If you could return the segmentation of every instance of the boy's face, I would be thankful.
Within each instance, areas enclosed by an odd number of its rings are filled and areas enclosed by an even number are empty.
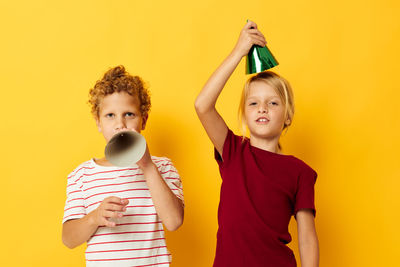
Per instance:
[[[111,139],[113,135],[121,131],[132,130],[140,133],[141,130],[144,130],[147,119],[147,116],[143,117],[140,111],[140,102],[137,96],[133,96],[125,92],[121,92],[119,93],[115,93],[105,96],[101,101],[99,107],[99,116],[96,121],[98,128],[105,138],[107,142]]]

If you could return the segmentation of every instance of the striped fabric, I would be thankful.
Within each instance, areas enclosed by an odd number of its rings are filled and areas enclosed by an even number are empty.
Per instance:
[[[170,266],[171,256],[166,246],[162,222],[156,213],[149,190],[142,172],[137,166],[128,168],[99,166],[92,158],[79,166],[68,176],[67,189],[67,197],[64,212],[63,223],[69,220],[81,218],[98,207],[102,200],[110,196],[115,196],[130,200],[123,218],[114,219],[117,227],[99,227],[87,243],[86,256],[86,266],[93,266],[164,266]],[[157,166],[160,173],[174,194],[183,201],[183,193],[181,181],[178,173],[171,161],[167,158],[156,157],[152,156],[152,160]]]

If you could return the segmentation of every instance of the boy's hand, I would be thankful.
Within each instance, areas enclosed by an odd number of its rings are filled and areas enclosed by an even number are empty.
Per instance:
[[[118,197],[112,196],[104,199],[99,206],[95,210],[90,213],[92,221],[95,225],[100,226],[115,227],[115,222],[109,221],[108,218],[119,218],[123,216],[122,212],[126,211],[126,207],[130,200],[120,198]]]
[[[266,45],[266,41],[263,34],[257,29],[257,24],[249,20],[242,30],[241,31],[239,38],[233,50],[233,53],[237,53],[240,57],[247,55],[250,49],[253,45],[258,45],[263,47]]]
[[[143,172],[144,172],[146,168],[153,165],[154,164],[151,158],[151,156],[149,152],[148,146],[146,144],[146,150],[142,158],[136,163]]]

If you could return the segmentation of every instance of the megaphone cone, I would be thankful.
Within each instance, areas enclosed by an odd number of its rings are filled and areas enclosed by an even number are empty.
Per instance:
[[[145,138],[140,134],[136,132],[132,131],[124,131],[114,135],[109,141],[106,146],[105,151],[105,156],[107,160],[111,163],[116,166],[122,167],[126,167],[131,166],[140,160],[143,156],[145,152],[147,147]]]
[[[246,58],[246,74],[252,74],[261,72],[267,70],[276,66],[279,64],[275,58],[267,47],[268,46],[262,47],[257,45],[253,45],[248,54]]]

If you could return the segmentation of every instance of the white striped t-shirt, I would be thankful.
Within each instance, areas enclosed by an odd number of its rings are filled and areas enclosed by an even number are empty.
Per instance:
[[[111,195],[130,200],[123,218],[111,219],[116,222],[116,227],[100,227],[87,242],[86,257],[86,266],[134,266],[138,267],[157,266],[169,266],[171,259],[171,255],[167,249],[162,222],[157,214],[142,171],[137,166],[124,168],[111,166],[100,166],[92,159],[81,164],[67,177],[67,197],[64,212],[63,223],[69,220],[81,218],[98,207],[103,200]],[[181,181],[178,173],[169,158],[152,156],[152,160],[157,166],[160,173],[173,193],[183,201],[183,193]]]

